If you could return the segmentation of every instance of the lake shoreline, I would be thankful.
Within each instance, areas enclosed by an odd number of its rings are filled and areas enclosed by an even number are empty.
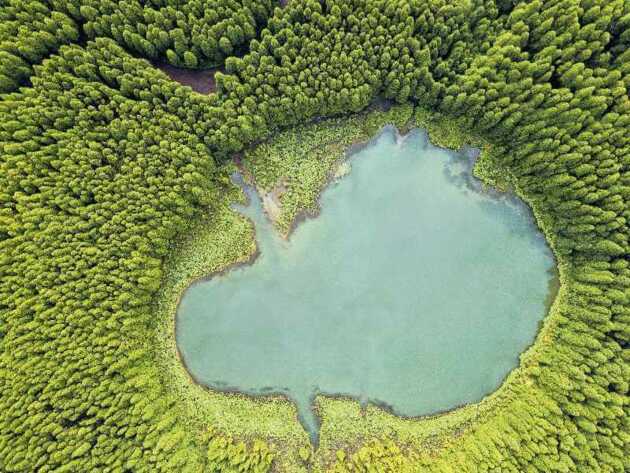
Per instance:
[[[375,400],[362,407],[359,398],[325,395],[314,396],[313,405],[321,430],[317,454],[310,465],[332,465],[336,448],[350,448],[350,452],[354,451],[354,442],[380,431],[395,428],[398,444],[416,452],[420,444],[423,450],[437,452],[453,438],[465,436],[470,428],[489,418],[508,404],[516,391],[532,383],[529,367],[536,364],[553,339],[560,308],[566,295],[566,268],[562,258],[558,258],[550,235],[545,226],[538,203],[522,196],[518,187],[510,186],[512,192],[522,198],[534,215],[536,225],[544,234],[556,261],[558,273],[557,291],[549,299],[550,308],[541,321],[535,338],[531,345],[520,354],[517,364],[496,389],[477,402],[467,403],[432,414],[406,418],[397,415]],[[295,451],[303,445],[305,432],[301,425],[296,404],[288,395],[264,393],[250,395],[237,390],[225,392],[200,383],[192,377],[178,351],[175,339],[176,311],[171,302],[165,302],[171,329],[162,335],[169,347],[164,355],[158,356],[166,362],[166,370],[175,376],[173,382],[176,390],[187,399],[186,407],[200,428],[210,425],[217,427],[226,435],[233,435],[248,442],[265,437],[278,455],[279,465],[304,465]],[[449,150],[462,148],[460,143],[474,143],[484,154],[489,153],[490,145],[475,136],[469,139],[468,132],[460,132],[453,141],[453,129],[458,130],[457,126],[445,125],[441,117],[430,123],[432,127],[428,128],[415,115],[406,123],[428,129],[430,142]],[[235,260],[220,266],[216,271],[208,272],[195,264],[192,277],[182,280],[175,274],[177,301],[193,281],[214,277],[233,264]],[[267,422],[276,419],[275,412],[284,419],[285,408],[294,413],[297,429],[269,430]],[[245,408],[251,418],[244,424],[222,422],[221,417],[217,418],[217,408],[231,414]],[[354,140],[351,145],[346,145],[342,161],[353,152],[361,149],[375,136],[373,131],[370,138]],[[505,186],[486,183],[482,172],[483,185],[502,193]],[[253,264],[250,260],[255,252],[247,250],[247,257],[240,260],[241,264]],[[384,112],[373,109],[365,113],[380,114]],[[360,418],[355,417],[356,407],[360,409]],[[345,126],[345,119],[339,119],[339,126]],[[447,129],[450,134],[442,135],[442,129]],[[328,180],[320,193],[331,184]],[[195,407],[195,403],[201,406],[202,412]],[[168,358],[173,351],[177,357]],[[310,450],[314,445],[308,442]]]
[[[462,150],[453,150],[434,145],[430,140],[427,129],[419,127],[408,127],[406,134],[401,134],[398,128],[391,123],[381,128],[376,135],[366,140],[356,140],[346,148],[341,158],[337,160],[328,173],[327,178],[318,195],[318,211],[304,211],[297,214],[286,240],[300,223],[309,218],[315,218],[319,216],[322,207],[321,202],[322,194],[333,184],[338,181],[336,170],[341,164],[349,162],[355,155],[376,141],[385,133],[389,131],[393,132],[397,143],[399,143],[412,133],[416,132],[424,135],[428,146],[451,152],[458,151],[463,154]],[[398,413],[391,405],[378,399],[369,399],[365,402],[358,396],[340,393],[329,393],[317,389],[310,400],[310,407],[320,426],[322,420],[319,416],[317,408],[317,397],[323,396],[333,399],[340,399],[359,403],[363,412],[367,406],[371,405],[399,418],[412,421],[437,417],[455,411],[472,404],[477,404],[497,390],[505,381],[514,368],[502,379],[491,393],[478,400],[459,404],[454,407],[419,415],[406,415]],[[274,399],[281,399],[297,406],[294,399],[287,393],[283,392],[283,388],[270,388],[268,392],[242,390],[231,386],[223,387],[218,383],[202,383],[191,374],[193,381],[211,391],[234,395],[267,400]],[[471,173],[481,152],[479,148],[469,148],[474,152],[466,154],[466,177],[475,182],[475,190],[496,199],[508,197],[518,200],[517,196],[510,192],[506,192],[490,189]],[[199,279],[192,284],[223,275],[236,267],[254,264],[260,253],[257,243],[257,249],[247,260],[230,266]],[[245,180],[253,187],[260,197],[262,191],[256,187],[253,177],[249,175],[237,158],[235,162]],[[178,354],[184,365],[188,371],[183,355],[178,350]],[[267,219],[273,221],[267,211],[263,208]],[[254,225],[254,238],[257,242],[256,229]],[[555,299],[555,294],[548,298]],[[545,315],[549,308],[545,307]],[[535,219],[531,216],[535,225]],[[299,419],[299,409],[297,409]]]

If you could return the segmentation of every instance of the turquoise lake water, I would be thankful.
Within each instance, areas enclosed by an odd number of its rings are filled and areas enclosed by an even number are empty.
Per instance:
[[[318,426],[311,407],[315,394],[344,394],[365,402],[381,403],[398,415],[413,416],[432,414],[478,400],[495,390],[517,364],[519,355],[532,343],[544,314],[555,266],[554,259],[527,206],[515,197],[484,191],[470,173],[472,150],[460,153],[433,147],[419,129],[401,138],[393,128],[386,128],[369,144],[350,158],[351,172],[327,188],[321,196],[321,214],[300,224],[287,242],[279,237],[264,215],[258,195],[249,187],[250,206],[238,209],[254,221],[260,254],[253,264],[192,285],[183,296],[178,309],[176,331],[178,347],[190,373],[199,383],[221,390],[236,390],[251,394],[285,394],[297,403],[300,420],[316,441]]]

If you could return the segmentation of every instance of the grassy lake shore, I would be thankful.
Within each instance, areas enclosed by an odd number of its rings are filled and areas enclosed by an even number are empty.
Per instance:
[[[409,419],[397,416],[380,406],[372,404],[362,407],[355,399],[342,396],[318,396],[314,401],[321,423],[320,442],[317,450],[313,451],[308,436],[297,421],[297,410],[291,401],[280,395],[254,397],[237,393],[228,394],[199,385],[190,375],[179,358],[175,338],[175,315],[181,293],[194,281],[211,277],[238,265],[254,262],[257,252],[252,223],[229,207],[232,202],[243,202],[243,192],[231,183],[226,183],[226,192],[204,220],[184,239],[179,242],[167,266],[155,319],[160,321],[159,339],[155,341],[155,357],[164,375],[162,381],[179,394],[182,401],[181,413],[201,435],[209,429],[221,437],[243,441],[250,448],[257,441],[265,441],[275,456],[273,471],[327,471],[331,468],[338,470],[354,455],[371,454],[392,439],[395,446],[388,449],[406,465],[431,464],[435,451],[447,449],[456,437],[460,439],[478,423],[500,411],[515,400],[528,384],[527,369],[536,364],[538,357],[550,340],[549,334],[555,322],[556,307],[565,296],[562,283],[565,272],[562,261],[558,261],[560,288],[533,346],[521,355],[521,364],[507,376],[501,387],[478,403],[465,405],[439,414]],[[395,106],[387,110],[377,109],[353,116],[322,121],[279,133],[274,139],[245,152],[242,167],[261,194],[271,192],[281,181],[287,190],[277,196],[281,211],[274,223],[280,233],[287,238],[302,219],[318,215],[320,193],[335,177],[335,170],[387,123],[404,130],[418,126],[425,127],[435,145],[457,149],[467,143],[482,150],[472,172],[487,185],[513,191],[531,206],[538,225],[549,238],[535,202],[520,194],[517,184],[493,160],[493,148],[486,142],[465,132],[456,124],[421,109],[414,110],[411,106]],[[227,175],[237,167],[232,163],[225,171]]]

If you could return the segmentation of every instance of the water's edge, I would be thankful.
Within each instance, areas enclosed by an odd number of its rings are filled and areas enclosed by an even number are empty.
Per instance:
[[[470,403],[466,403],[444,410],[416,416],[407,416],[396,412],[395,408],[382,400],[369,398],[365,399],[351,394],[325,392],[315,387],[311,396],[303,401],[290,397],[288,388],[267,387],[256,390],[243,390],[223,382],[202,382],[189,370],[184,356],[176,343],[178,358],[193,382],[211,391],[239,397],[250,397],[259,400],[267,400],[280,399],[296,406],[298,420],[309,434],[313,445],[317,448],[321,418],[318,411],[317,400],[319,396],[358,402],[363,410],[370,404],[391,414],[406,419],[415,420],[434,417],[454,411],[466,405],[475,404],[481,400]],[[257,201],[255,205],[262,207],[260,195],[253,186],[245,182],[242,174],[238,173],[233,176],[233,181],[242,188],[248,200],[247,205],[233,204],[233,208],[253,224],[256,249],[246,260],[236,262],[196,280],[187,286],[186,290],[195,285],[224,275],[237,268],[251,265],[256,262],[261,252],[257,236],[258,226],[256,221],[242,211]],[[523,205],[527,210],[528,217],[533,221],[536,228],[540,230],[530,206],[516,194],[511,192],[502,192],[487,185],[473,175],[472,171],[481,152],[478,148],[466,146],[457,151],[467,157],[466,181],[475,191],[483,193],[493,198],[507,198]],[[426,135],[429,146],[444,150],[449,150],[432,144],[426,129],[413,127],[408,133],[400,134],[397,128],[392,125],[386,125],[373,137],[365,141],[354,143],[349,146],[340,162],[347,162],[364,149],[374,143],[385,132],[394,131],[397,141],[403,140],[414,132]],[[321,195],[339,179],[334,176],[334,168],[319,193],[317,211],[300,211],[292,223],[291,228],[286,236],[287,240],[301,223],[308,219],[318,218],[321,208]],[[554,269],[549,278],[549,292],[545,305],[545,311],[534,338],[529,347],[533,345],[543,323],[559,291],[559,280],[557,262],[554,255]],[[177,298],[175,321],[175,337],[177,337],[177,316],[184,291]],[[496,389],[485,396],[489,396],[502,386],[505,380],[520,364],[519,363],[500,381]],[[269,221],[269,216],[263,211],[263,217]]]

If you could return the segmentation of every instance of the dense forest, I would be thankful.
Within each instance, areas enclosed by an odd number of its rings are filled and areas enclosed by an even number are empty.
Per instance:
[[[359,112],[379,98],[431,108],[492,143],[500,165],[536,210],[561,267],[562,293],[538,354],[522,367],[525,381],[512,390],[507,401],[442,444],[399,447],[394,439],[368,439],[320,465],[340,471],[535,472],[624,472],[630,470],[630,204],[630,3],[624,0],[291,0],[285,8],[273,0],[122,0],[5,0],[0,6],[0,445],[0,472],[265,471],[273,467],[273,448],[259,441],[240,443],[210,428],[200,432],[178,408],[178,397],[159,382],[159,371],[145,342],[155,325],[153,304],[162,283],[164,261],[178,239],[222,195],[229,192],[228,159],[279,130],[316,119]],[[152,65],[158,60],[189,68],[223,65],[225,73],[217,73],[217,93],[204,96],[174,82]]]
[[[163,60],[173,65],[193,68],[221,64],[225,58],[243,51],[249,41],[256,37],[261,27],[265,25],[275,6],[273,0],[149,1],[132,0],[126,1],[98,0],[90,1],[67,1],[63,0],[41,1],[8,0],[0,9],[0,58],[0,91],[9,91],[24,81],[32,72],[31,67],[58,49],[61,45],[75,43],[81,40],[102,37],[112,38],[129,51],[152,60]]]

